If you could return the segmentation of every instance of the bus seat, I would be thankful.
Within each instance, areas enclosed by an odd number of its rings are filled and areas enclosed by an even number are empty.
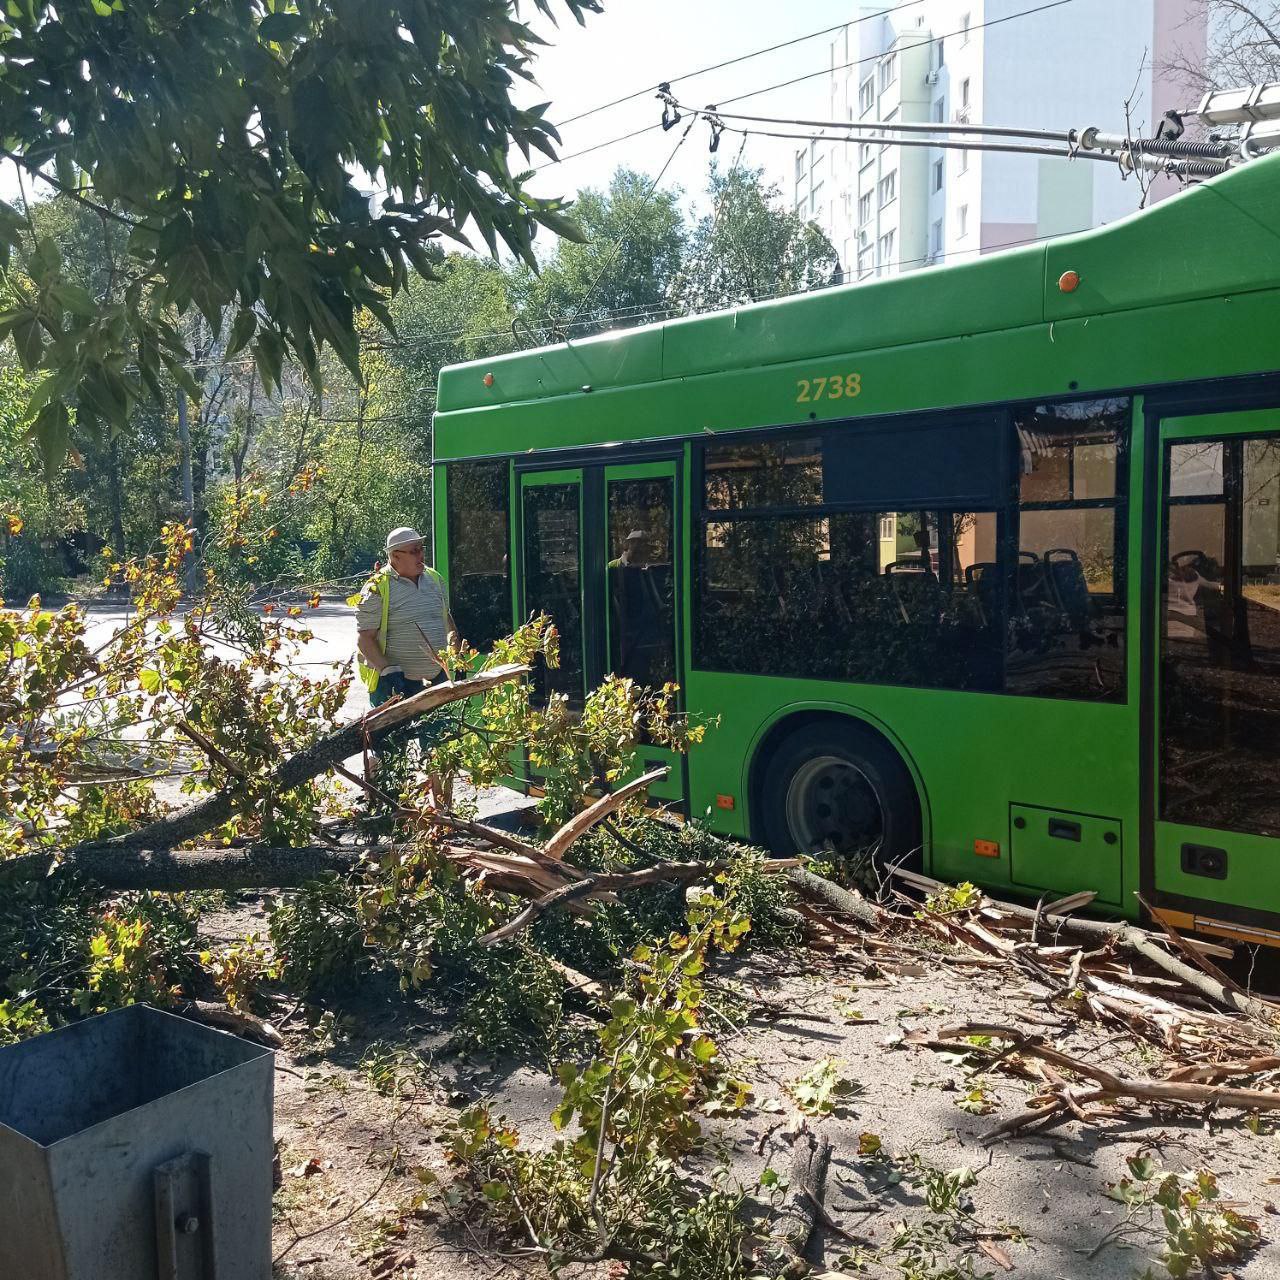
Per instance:
[[[1054,548],[1045,551],[1043,561],[1047,580],[1055,601],[1073,629],[1086,630],[1091,626],[1094,614],[1085,574],[1078,553],[1072,548]]]
[[[1001,578],[999,565],[995,562],[976,562],[965,567],[964,574],[967,596],[974,604],[984,628],[995,624],[1000,614],[1000,596]]]

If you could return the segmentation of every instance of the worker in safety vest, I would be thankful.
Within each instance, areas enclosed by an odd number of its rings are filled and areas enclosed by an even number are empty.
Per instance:
[[[393,529],[385,541],[389,564],[374,574],[360,596],[356,611],[359,668],[374,707],[394,696],[410,697],[445,677],[442,654],[451,642],[456,644],[458,636],[442,577],[425,563],[424,539],[411,527]]]

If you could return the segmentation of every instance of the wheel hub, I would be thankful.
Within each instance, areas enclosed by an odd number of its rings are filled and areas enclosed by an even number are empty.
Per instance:
[[[855,855],[878,846],[883,837],[883,814],[874,787],[860,768],[842,756],[823,755],[805,762],[793,775],[786,794],[785,811],[789,832],[797,848],[803,852],[832,852],[844,856]]]

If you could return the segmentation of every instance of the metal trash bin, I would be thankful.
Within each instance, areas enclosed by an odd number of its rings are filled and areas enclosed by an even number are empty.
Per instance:
[[[270,1280],[271,1264],[273,1053],[252,1043],[141,1004],[108,1013],[0,1050],[0,1277],[4,1280]]]

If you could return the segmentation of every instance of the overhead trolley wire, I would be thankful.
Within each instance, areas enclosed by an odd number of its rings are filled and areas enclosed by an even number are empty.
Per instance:
[[[881,17],[887,16],[906,8],[921,4],[924,0],[903,0],[903,2],[866,15],[740,55],[643,88],[570,117],[556,124],[558,129],[655,92],[665,83],[688,80],[747,61]]]
[[[722,100],[719,105],[726,106],[816,78],[854,67],[882,60],[885,54],[879,53],[862,57],[836,67],[826,68]],[[1027,17],[1072,3],[1075,0],[1051,0],[1038,6],[971,25],[968,29],[963,28],[933,36],[933,40],[945,40],[990,27]],[[661,128],[661,123],[655,123],[568,154],[538,166],[532,171],[535,173],[630,140]]]

